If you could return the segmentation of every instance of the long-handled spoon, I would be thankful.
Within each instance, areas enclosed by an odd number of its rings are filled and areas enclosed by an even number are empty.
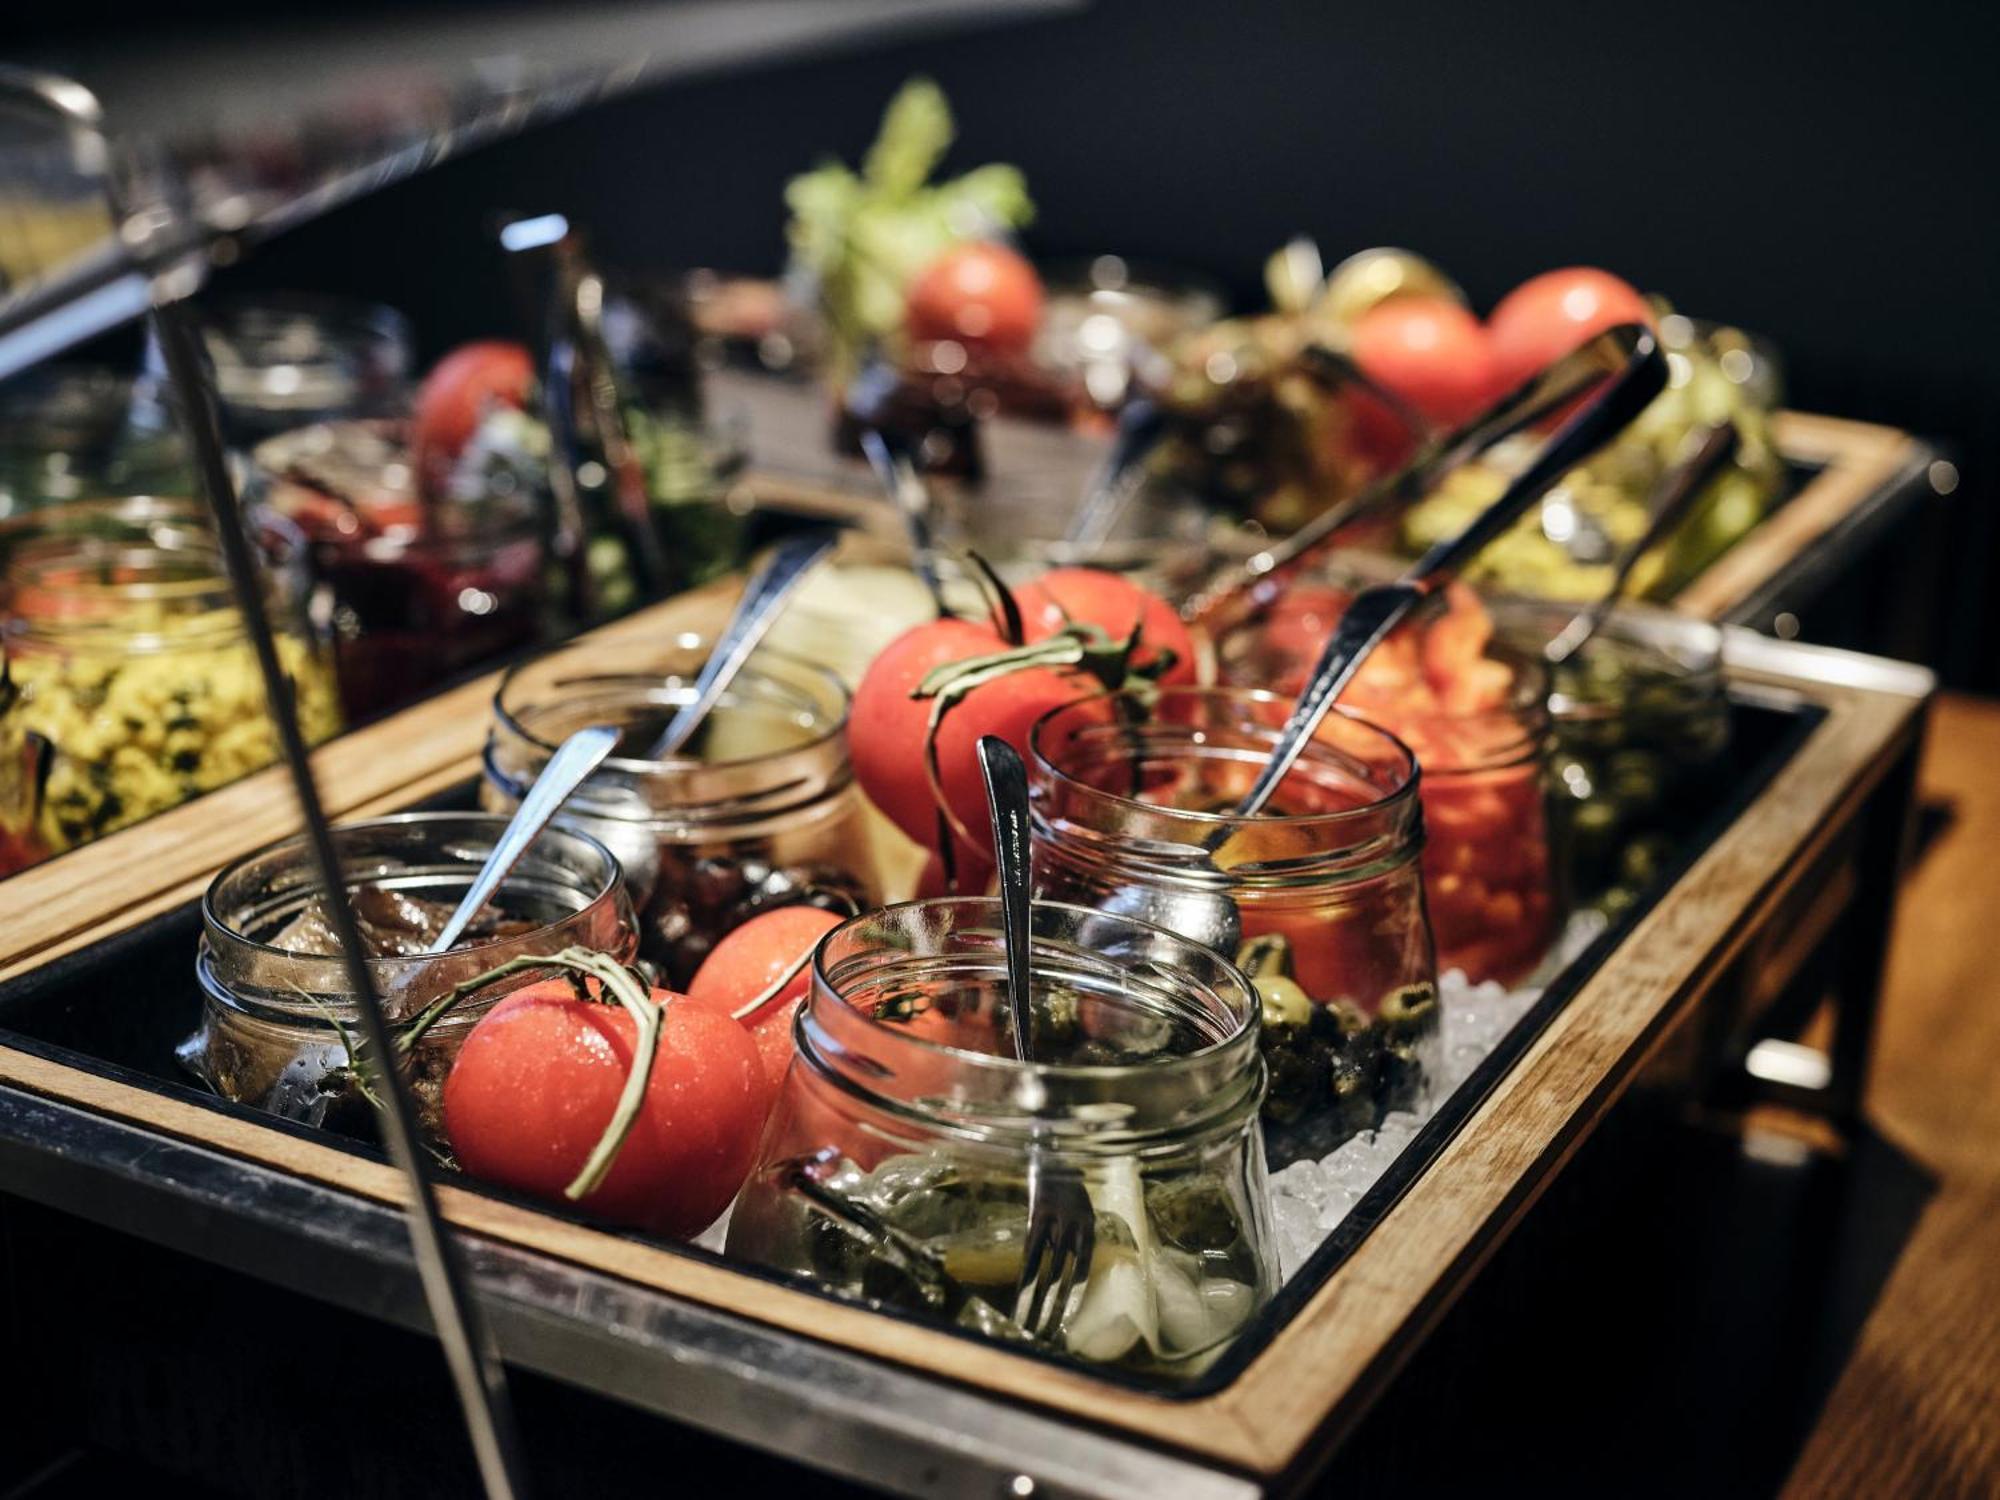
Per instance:
[[[678,710],[647,752],[650,759],[664,759],[680,751],[734,680],[805,577],[836,546],[838,536],[829,530],[799,534],[780,543],[747,585],[697,678],[693,698]]]
[[[1632,421],[1664,387],[1667,369],[1656,340],[1648,331],[1634,327],[1626,367],[1579,412],[1567,420],[1518,478],[1459,534],[1432,547],[1400,580],[1362,590],[1343,613],[1253,786],[1199,849],[1210,860],[1233,834],[1233,821],[1254,817],[1264,809],[1370,651],[1427,598],[1493,540],[1570,469],[1596,451]],[[1220,888],[1188,882],[1170,890],[1151,885],[1124,886],[1104,903],[1108,910],[1145,919],[1233,958],[1242,936],[1241,917],[1233,900]]]
[[[609,726],[592,726],[574,732],[558,747],[528,790],[464,896],[426,952],[440,955],[454,946],[481,909],[489,902],[528,848],[579,785],[596,769],[616,745],[620,734]]]
[[[1142,397],[1129,401],[1119,413],[1111,448],[1092,478],[1090,486],[1067,527],[1063,541],[1078,549],[1101,547],[1143,482],[1145,461],[1167,432],[1166,416],[1155,403]]]
[[[881,428],[863,428],[859,441],[903,525],[912,555],[912,568],[932,597],[941,619],[952,613],[947,605],[937,565],[937,551],[930,525],[931,496],[906,445]]]
[[[1624,553],[1605,591],[1597,600],[1571,618],[1544,648],[1544,657],[1549,666],[1561,665],[1596,634],[1620,600],[1638,562],[1679,523],[1719,469],[1734,458],[1740,442],[1735,424],[1725,421],[1710,425],[1687,456],[1663,475],[1649,500],[1650,520],[1641,535]]]

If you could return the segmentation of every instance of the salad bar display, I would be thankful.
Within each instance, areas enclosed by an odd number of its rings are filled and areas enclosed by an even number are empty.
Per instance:
[[[1230,318],[1204,283],[1106,257],[1048,280],[1015,238],[1034,216],[1024,177],[1006,164],[939,178],[954,127],[942,93],[921,79],[897,94],[859,171],[828,162],[791,182],[785,285],[600,269],[567,222],[514,221],[501,243],[536,289],[533,325],[459,347],[407,385],[408,326],[387,311],[282,302],[232,313],[207,334],[234,454],[192,486],[179,444],[95,441],[58,463],[0,403],[0,904],[0,1180],[87,1215],[151,1192],[163,1243],[185,1243],[196,1175],[147,1166],[199,1152],[219,1192],[215,1258],[313,1233],[295,1274],[316,1295],[376,1308],[412,1267],[384,1204],[432,1211],[469,1236],[470,1283],[509,1356],[654,1410],[907,1491],[989,1481],[1017,1494],[1241,1493],[1309,1475],[1596,1120],[1670,1037],[1708,1038],[1679,1086],[1708,1090],[1810,955],[1779,930],[1798,890],[1857,909],[1889,871],[1929,681],[1917,670],[1770,641],[1666,609],[1795,511],[1770,351],[1591,268],[1536,276],[1479,318],[1441,268],[1405,250],[1365,250],[1328,271],[1304,239],[1271,259],[1268,311]],[[301,834],[275,768],[295,729],[308,808]]]

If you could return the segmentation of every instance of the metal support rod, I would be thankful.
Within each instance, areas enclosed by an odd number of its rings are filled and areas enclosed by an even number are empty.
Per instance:
[[[349,985],[353,992],[382,1102],[379,1114],[390,1153],[409,1186],[407,1221],[425,1298],[457,1392],[485,1491],[492,1500],[513,1500],[528,1493],[503,1365],[468,1287],[456,1246],[440,1214],[393,1038],[374,987],[295,711],[291,682],[279,659],[263,598],[260,570],[244,526],[190,305],[180,301],[156,305],[151,316],[196,462],[198,478],[214,518],[220,549],[263,677],[268,709],[294,789]]]

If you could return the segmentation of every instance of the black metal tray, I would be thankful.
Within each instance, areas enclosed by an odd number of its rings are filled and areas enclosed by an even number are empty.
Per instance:
[[[192,966],[200,926],[199,903],[190,902],[122,933],[0,985],[0,1043],[292,1134],[373,1156],[380,1154],[372,1144],[285,1121],[213,1096],[179,1066],[173,1049],[196,1028],[201,1004]],[[1390,1167],[1222,1359],[1198,1380],[1161,1393],[1185,1399],[1210,1393],[1234,1379],[1388,1212],[1548,1023],[1691,863],[1728,827],[1809,734],[1823,711],[1796,699],[1734,694],[1729,762],[1708,784],[1720,790],[1674,861],[1642,899],[1558,975],[1473,1074],[1441,1104]],[[1323,1143],[1274,1129],[1267,1142],[1278,1164],[1324,1149]],[[465,805],[471,798],[467,787],[426,805]],[[1125,1384],[1123,1378],[1093,1368],[1092,1375]]]

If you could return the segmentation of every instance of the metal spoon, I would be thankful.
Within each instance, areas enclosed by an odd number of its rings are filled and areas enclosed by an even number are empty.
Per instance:
[[[426,952],[431,955],[442,954],[454,946],[544,828],[581,783],[599,766],[619,741],[619,731],[608,726],[592,726],[574,732],[558,747],[528,790],[468,890]]]
[[[1079,549],[1093,549],[1102,545],[1143,483],[1145,461],[1166,434],[1167,424],[1163,411],[1152,401],[1136,397],[1120,411],[1110,452],[1094,474],[1089,489],[1065,531],[1064,543]]]
[[[950,616],[937,567],[937,551],[929,520],[931,496],[906,445],[882,429],[865,427],[860,434],[860,443],[903,524],[912,554],[913,569],[932,597],[940,618]]]
[[[1710,424],[1687,457],[1664,474],[1649,499],[1650,520],[1639,538],[1623,555],[1606,590],[1595,602],[1572,617],[1544,648],[1544,660],[1551,666],[1560,665],[1574,655],[1600,629],[1621,598],[1637,564],[1683,518],[1714,475],[1737,454],[1740,438],[1733,422]]]
[[[817,531],[792,537],[779,544],[763,567],[752,577],[696,680],[694,698],[678,710],[648,752],[649,759],[664,759],[679,752],[733,681],[803,579],[835,546],[838,538],[832,531]]]
[[[1501,533],[1567,471],[1601,447],[1633,420],[1664,387],[1667,367],[1651,333],[1634,327],[1627,366],[1586,407],[1569,419],[1509,487],[1459,534],[1434,546],[1398,581],[1365,589],[1351,602],[1328,641],[1254,785],[1222,823],[1197,848],[1211,872],[1220,874],[1213,857],[1235,833],[1234,821],[1258,816],[1309,744],[1325,716],[1372,649],[1426,599]],[[1218,887],[1164,889],[1146,884],[1123,887],[1104,903],[1107,910],[1153,922],[1233,959],[1242,938],[1241,915],[1231,897]]]

